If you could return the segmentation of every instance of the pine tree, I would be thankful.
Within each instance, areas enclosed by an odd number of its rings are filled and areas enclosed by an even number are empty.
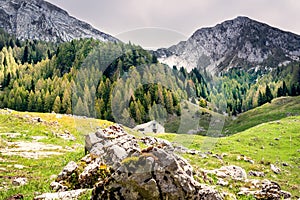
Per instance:
[[[64,93],[63,94],[62,102],[61,107],[61,112],[63,113],[70,114],[72,113],[72,109],[71,96],[68,89],[65,89]]]
[[[288,96],[289,92],[288,93],[288,89],[286,85],[285,81],[283,81],[283,85],[282,90],[283,96]]]
[[[259,91],[258,100],[258,106],[260,106],[264,104],[264,98],[262,93],[260,92],[262,91]]]
[[[270,89],[268,85],[266,85],[266,93],[265,94],[266,98],[266,102],[272,103],[271,102],[271,101],[273,98],[273,96]]]
[[[277,97],[279,97],[283,96],[283,91],[282,87],[279,87],[277,91]]]
[[[56,96],[53,106],[53,111],[56,113],[60,113],[61,105],[61,101],[59,96]]]
[[[28,99],[28,106],[27,110],[30,111],[34,111],[36,106],[35,95],[33,91],[31,89]]]
[[[45,95],[45,99],[44,110],[46,112],[51,112],[52,105],[51,96],[48,90],[47,91]]]
[[[26,63],[27,61],[28,63],[29,55],[29,49],[27,45],[26,44],[24,51],[22,59],[22,64]]]

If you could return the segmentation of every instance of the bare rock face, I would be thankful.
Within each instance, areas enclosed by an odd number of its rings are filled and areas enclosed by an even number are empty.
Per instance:
[[[43,0],[2,0],[0,6],[0,27],[7,31],[9,33],[14,35],[18,38],[23,40],[27,39],[31,39],[56,42],[60,42],[69,41],[73,39],[86,38],[94,38],[103,41],[118,41],[117,39],[109,35],[95,29],[90,25],[71,16],[65,11]]]
[[[160,49],[153,53],[158,57],[160,61],[167,64],[171,67],[175,65],[178,67],[184,66],[189,72],[194,68],[203,69],[216,74],[233,67],[243,67],[246,63],[254,69],[252,70],[269,68],[272,65],[267,60],[273,60],[272,66],[277,67],[274,64],[282,65],[295,60],[299,60],[300,56],[300,36],[295,34],[279,30],[262,23],[252,20],[246,17],[238,17],[235,19],[229,20],[210,28],[202,28],[196,31],[187,41],[183,41],[167,49]]]

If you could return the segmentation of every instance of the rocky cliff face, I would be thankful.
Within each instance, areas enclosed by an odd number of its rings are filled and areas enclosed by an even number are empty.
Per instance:
[[[73,39],[84,38],[94,38],[103,41],[118,41],[117,39],[109,35],[95,29],[90,25],[71,16],[65,11],[43,0],[1,0],[0,9],[0,27],[7,31],[8,33],[13,34],[20,39],[33,39],[46,41],[59,42],[69,41]]]
[[[286,32],[262,23],[250,19],[246,17],[238,17],[235,19],[226,21],[211,28],[203,28],[198,30],[186,41],[184,41],[167,49],[160,49],[155,52],[160,61],[171,66],[175,65],[178,67],[185,66],[189,71],[194,68],[202,68],[215,73],[233,67],[243,67],[246,65],[249,67],[262,67],[266,68],[278,66],[294,60],[299,60],[300,54],[300,36],[292,33]]]

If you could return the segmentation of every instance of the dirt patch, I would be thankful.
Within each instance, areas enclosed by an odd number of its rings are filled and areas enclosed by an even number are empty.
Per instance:
[[[66,151],[62,146],[40,143],[42,142],[38,142],[34,141],[36,142],[6,142],[6,148],[2,149],[0,149],[0,153],[3,155],[8,156],[20,156],[25,158],[36,159],[43,157],[48,157],[54,155],[62,155],[64,151]]]

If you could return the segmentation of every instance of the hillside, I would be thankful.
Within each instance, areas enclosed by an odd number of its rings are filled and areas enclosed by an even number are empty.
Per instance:
[[[113,123],[110,122],[80,117],[75,117],[57,114],[32,113],[24,112],[17,112],[10,110],[1,110],[0,111],[0,191],[0,199],[5,199],[11,196],[19,193],[24,195],[24,199],[33,199],[35,192],[50,192],[49,184],[53,179],[53,175],[58,174],[62,167],[72,160],[79,160],[84,154],[84,135],[94,131],[98,128],[104,128]],[[16,177],[22,177],[27,179],[26,185],[17,187],[13,181]]]
[[[0,193],[0,198],[4,199],[15,194],[22,194],[25,199],[31,199],[38,194],[49,192],[53,192],[49,187],[50,183],[69,161],[79,161],[84,156],[83,135],[94,131],[98,128],[104,128],[111,124],[110,122],[80,117],[56,114],[51,114],[20,112],[8,110],[1,110],[0,119],[0,142],[0,177],[1,181],[0,190],[6,191]],[[294,116],[258,125],[243,132],[231,136],[218,139],[194,135],[176,134],[157,134],[153,136],[171,141],[177,149],[177,153],[187,159],[192,165],[195,171],[197,181],[210,185],[217,185],[219,191],[225,191],[236,195],[245,183],[238,181],[229,181],[229,185],[220,187],[214,174],[209,175],[209,170],[231,165],[241,166],[248,173],[255,171],[264,173],[265,177],[255,177],[248,175],[249,180],[254,179],[267,179],[275,181],[285,190],[291,192],[294,197],[299,196],[299,180],[300,173],[299,168],[300,162],[298,158],[300,138],[299,132],[300,126],[300,117]],[[28,182],[22,186],[15,186],[13,182],[17,177],[26,178]],[[279,174],[275,174],[269,167],[273,164],[282,170]],[[130,134],[134,134],[137,139],[146,136],[126,129]],[[252,199],[242,195],[237,199]],[[203,172],[208,173],[208,179],[201,175]],[[146,144],[138,143],[143,148],[147,148]],[[87,192],[82,198],[86,198],[91,194]],[[191,150],[184,150],[184,146]]]
[[[240,132],[265,122],[275,121],[290,116],[300,116],[300,96],[297,97],[282,97],[273,99],[271,103],[267,103],[261,106],[254,109],[248,111],[239,115],[233,119],[227,121],[223,130],[225,134],[232,134]]]
[[[37,40],[49,42],[62,42],[71,41],[72,39],[89,38],[93,38],[102,41],[111,41],[118,42],[119,40],[94,28],[90,25],[69,15],[66,11],[44,0],[2,0],[0,6],[0,27],[7,31],[9,33],[14,35],[21,40]]]
[[[227,137],[216,139],[194,135],[158,134],[157,137],[181,144],[188,148],[198,150],[203,153],[208,151],[213,153],[206,156],[196,154],[192,155],[187,153],[182,155],[198,170],[205,169],[214,169],[226,165],[234,164],[243,167],[247,172],[251,171],[257,171],[264,172],[265,176],[258,179],[268,178],[277,182],[286,190],[299,197],[300,173],[299,147],[300,139],[299,131],[300,129],[299,116],[293,116],[270,122],[260,124],[242,132]],[[270,164],[273,164],[281,168],[281,173],[277,174],[273,173],[270,168]],[[234,185],[232,189],[228,188],[229,191],[236,190],[235,186],[238,187],[239,183],[231,183]],[[215,179],[212,184],[216,184]]]

